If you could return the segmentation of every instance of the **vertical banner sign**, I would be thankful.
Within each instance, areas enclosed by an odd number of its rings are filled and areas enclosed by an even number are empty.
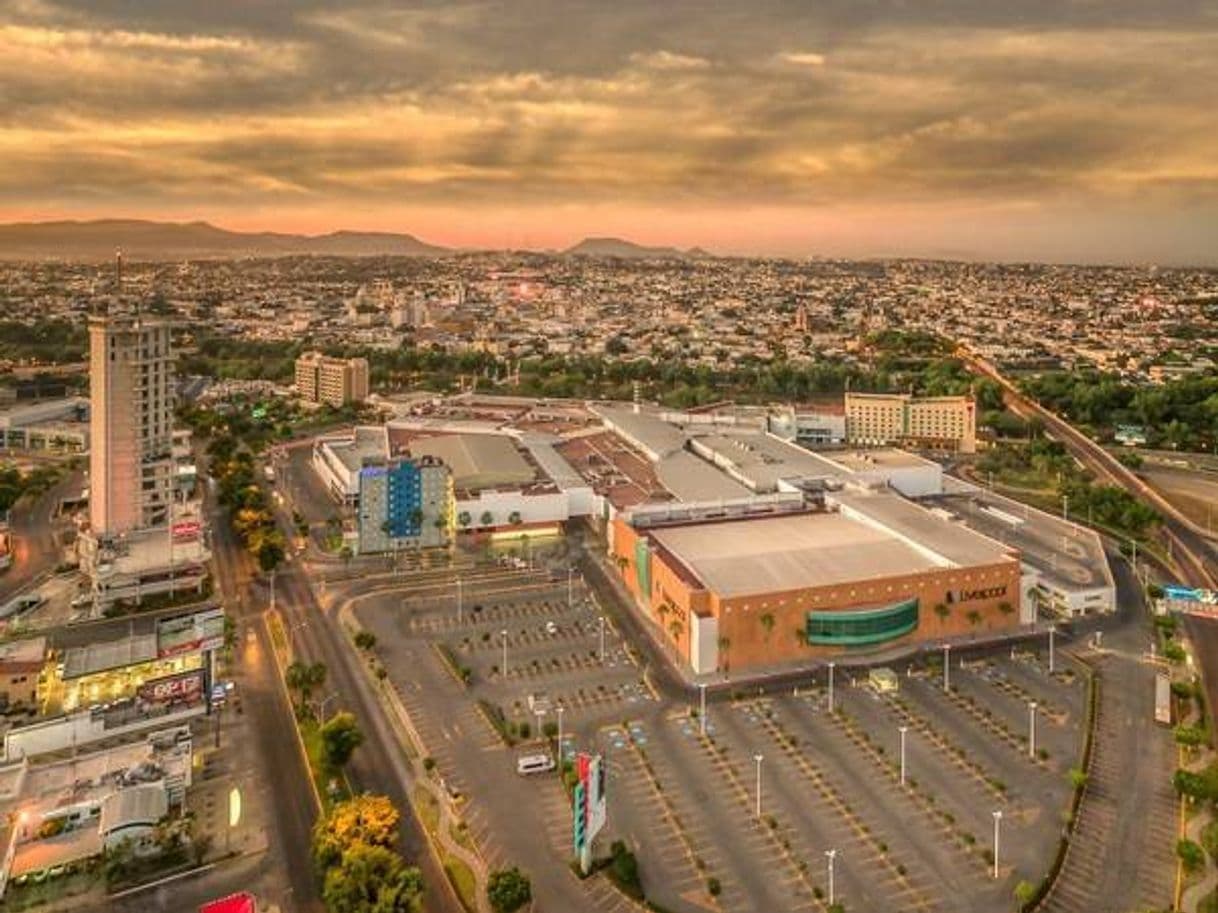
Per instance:
[[[573,820],[573,846],[582,871],[586,874],[591,870],[593,841],[605,825],[607,817],[606,792],[606,775],[607,769],[602,756],[579,753],[576,758],[577,781],[574,787],[572,808]]]

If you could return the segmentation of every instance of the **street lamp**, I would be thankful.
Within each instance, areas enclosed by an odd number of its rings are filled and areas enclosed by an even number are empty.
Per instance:
[[[945,643],[943,648],[944,650],[944,691],[950,691],[950,655],[951,643]]]
[[[1048,670],[1050,675],[1054,674],[1055,668],[1055,655],[1054,651],[1055,631],[1055,625],[1050,625],[1048,632],[1049,647],[1048,660]]]
[[[763,755],[759,753],[753,756],[756,766],[756,794],[755,813],[757,818],[761,818],[761,764],[763,760]]]
[[[994,848],[993,879],[999,878],[999,852],[1000,824],[1003,814],[1001,810],[996,810],[992,812],[994,823]]]
[[[568,606],[569,609],[573,607],[573,582],[574,568],[569,566],[567,574],[567,584]]]
[[[900,743],[900,784],[903,788],[906,783],[906,736],[908,729],[907,725],[899,725]]]
[[[835,663],[831,661],[828,665],[829,674],[828,677],[828,710],[831,715],[834,711],[834,677]]]
[[[600,657],[600,661],[603,666],[605,660],[605,619],[602,614],[599,618]]]
[[[462,582],[459,576],[455,580],[456,586],[456,596],[457,618],[459,625],[463,622],[463,605]]]
[[[500,632],[502,641],[502,646],[503,656],[501,669],[503,678],[506,679],[508,670],[507,665],[507,639],[508,633],[506,629],[502,629]]]
[[[326,720],[325,709],[327,704],[332,700],[340,696],[336,690],[324,698],[319,703],[319,709],[320,723],[324,725]]]
[[[700,709],[699,713],[700,729],[701,736],[706,736],[706,683],[699,683],[700,699]]]
[[[1029,757],[1034,759],[1035,755],[1036,721],[1037,702],[1034,700],[1029,702]]]
[[[562,751],[563,733],[562,719],[565,707],[559,703],[556,707],[558,730],[556,754],[557,754],[557,767],[560,778],[562,774],[562,767],[563,755]]]
[[[835,900],[834,875],[834,865],[837,849],[830,849],[825,851],[825,855],[828,861],[828,901],[830,906],[834,906]]]

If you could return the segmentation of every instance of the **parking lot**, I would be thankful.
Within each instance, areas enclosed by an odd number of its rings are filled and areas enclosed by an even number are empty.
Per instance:
[[[578,579],[537,569],[479,565],[462,567],[459,597],[455,571],[404,574],[401,589],[362,597],[356,615],[379,639],[376,652],[488,863],[522,864],[562,874],[570,855],[570,813],[557,776],[519,777],[514,762],[522,754],[551,749],[552,741],[537,739],[539,724],[552,735],[562,707],[563,756],[582,750],[602,751],[609,768],[609,823],[600,846],[620,837],[636,850],[648,896],[674,912],[706,910],[715,891],[720,910],[823,910],[829,902],[829,851],[833,851],[834,898],[851,910],[969,911],[1007,908],[1018,881],[1039,882],[1057,846],[1070,789],[1069,772],[1078,760],[1085,707],[1085,675],[1061,649],[1051,676],[1044,649],[951,659],[950,690],[945,689],[941,653],[893,664],[896,690],[878,692],[863,669],[836,669],[831,714],[826,669],[778,693],[739,693],[711,700],[704,730],[694,707],[657,700],[631,648]],[[1002,812],[998,878],[993,877],[993,832],[995,811]],[[1035,705],[1035,749],[1028,743],[1032,701]],[[901,728],[905,729],[905,779],[900,770]],[[612,894],[595,908],[613,908]]]
[[[1050,810],[1063,808],[1069,793],[1068,771],[1077,759],[1084,691],[1081,675],[1048,676],[1043,656],[1030,654],[952,665],[951,692],[944,692],[940,668],[920,663],[902,671],[898,692],[877,695],[862,673],[836,675],[833,713],[829,713],[826,676],[786,693],[711,704],[705,724],[679,710],[603,729],[598,742],[610,760],[613,831],[636,840],[649,894],[669,908],[694,910],[708,899],[708,887],[715,878],[724,910],[819,910],[828,899],[828,851],[834,851],[834,898],[852,910],[972,910],[1006,908],[1018,880],[1038,881],[1054,851],[1063,821]],[[1029,699],[1037,703],[1037,750],[1029,756],[1026,740]],[[993,879],[993,814],[1002,811],[998,880]],[[906,779],[901,784],[900,759],[900,727],[906,726]],[[761,800],[758,816],[757,781],[760,768]]]

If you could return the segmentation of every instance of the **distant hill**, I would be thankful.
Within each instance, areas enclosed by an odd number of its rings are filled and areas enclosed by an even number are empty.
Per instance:
[[[374,256],[436,256],[450,253],[449,249],[428,244],[409,234],[343,231],[314,236],[276,233],[251,233],[228,231],[204,222],[177,223],[116,219],[108,220],[0,224],[0,260],[47,259],[98,261],[110,259],[120,249],[129,260],[165,260],[286,256],[291,255]]]
[[[566,256],[612,257],[621,258],[650,259],[707,257],[712,255],[698,248],[685,251],[672,247],[656,247],[640,245],[623,239],[612,237],[593,237],[587,238],[562,253]]]

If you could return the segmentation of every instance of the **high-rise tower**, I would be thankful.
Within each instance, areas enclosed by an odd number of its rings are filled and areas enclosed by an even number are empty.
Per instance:
[[[172,446],[173,394],[173,361],[170,324],[167,320],[123,314],[104,314],[89,317],[91,416],[90,488],[90,518],[94,536],[113,536],[167,524],[175,479]]]

